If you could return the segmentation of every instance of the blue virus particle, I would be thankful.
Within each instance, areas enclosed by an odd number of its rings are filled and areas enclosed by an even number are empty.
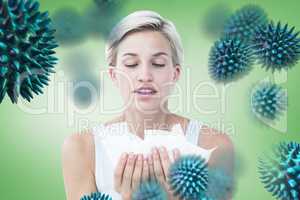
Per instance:
[[[84,195],[84,196],[79,199],[81,200],[112,200],[112,199],[109,195],[99,192],[93,192],[95,193],[91,193],[90,195]]]
[[[254,90],[251,97],[251,101],[252,111],[259,117],[261,117],[268,120],[273,120],[279,117],[281,113],[285,110],[286,110],[287,104],[287,98],[286,94],[283,89],[279,86],[275,84],[268,82],[264,82],[260,84],[254,89]]]
[[[273,156],[269,155],[259,159],[259,163],[258,170],[259,168],[260,179],[267,191],[269,191],[276,199],[285,200],[300,200],[300,144],[295,142],[291,142],[287,143],[285,142],[280,142],[274,149]]]
[[[232,13],[231,9],[228,4],[222,3],[218,3],[210,8],[205,14],[203,19],[204,19],[201,24],[202,25],[201,27],[206,34],[208,36],[212,38],[217,38],[221,36],[222,35],[225,24],[229,17]]]
[[[263,65],[261,66],[268,71],[270,69],[273,73],[275,70],[280,71],[283,69],[287,70],[295,65],[298,61],[300,57],[300,39],[298,36],[299,32],[294,32],[295,27],[289,28],[287,23],[283,27],[279,21],[276,26],[272,21],[265,27],[261,27],[257,29],[253,42],[255,53],[259,62]]]
[[[80,51],[75,51],[70,54],[64,58],[63,63],[64,68],[67,74],[72,82],[72,88],[69,95],[71,98],[74,104],[77,108],[82,109],[88,108],[91,104],[96,103],[99,98],[100,92],[100,82],[99,78],[94,74],[96,74],[92,60],[91,56],[88,53]]]
[[[225,24],[224,29],[224,35],[230,36],[236,38],[244,40],[246,42],[250,42],[253,38],[256,29],[261,26],[265,26],[268,22],[268,18],[264,10],[260,7],[256,5],[246,5],[231,15],[228,20]]]
[[[231,82],[236,80],[244,76],[251,70],[254,59],[252,48],[247,44],[243,43],[241,40],[234,38],[228,38],[224,39],[221,39],[216,42],[215,43],[210,52],[209,59],[209,71],[212,78],[213,79],[218,82]]]
[[[80,109],[85,109],[89,107],[91,105],[97,102],[99,95],[99,85],[97,80],[90,76],[86,77],[81,77],[76,80],[73,81],[73,83],[72,98],[75,104],[75,106],[79,108]]]
[[[66,74],[74,79],[77,79],[81,77],[87,77],[91,76],[96,73],[95,69],[95,65],[93,59],[93,58],[88,51],[82,51],[82,49],[78,50],[73,51],[64,57],[62,61],[63,66],[66,73]]]
[[[43,87],[48,84],[50,73],[54,73],[54,66],[57,61],[54,50],[58,45],[55,40],[54,33],[55,31],[52,27],[52,22],[49,16],[48,12],[39,12],[39,3],[36,1],[14,0],[1,0],[0,3],[0,72],[0,104],[7,93],[13,103],[17,103],[19,95],[28,101],[34,98],[32,92],[38,95],[43,93]]]
[[[84,19],[87,31],[93,36],[93,35],[97,37],[101,36],[102,38],[107,39],[110,32],[114,26],[119,21],[121,17],[121,13],[120,13],[123,6],[126,1],[116,0],[94,0],[94,4],[87,8],[84,14]]]
[[[82,16],[74,9],[67,7],[58,10],[54,13],[53,18],[53,25],[56,30],[56,31],[55,35],[59,43],[63,45],[75,44],[82,41],[86,38],[87,34],[87,28],[84,20]]]
[[[204,159],[199,156],[195,155],[185,155],[176,160],[170,167],[168,176],[169,180],[169,184],[172,191],[174,195],[182,199],[187,199],[194,200],[199,199],[203,197],[208,183],[208,173],[207,164]]]
[[[216,200],[229,199],[229,197],[233,192],[234,182],[232,176],[228,175],[224,170],[216,168],[209,168],[208,171],[208,182],[206,194],[207,198],[210,199]]]
[[[93,0],[94,3],[101,9],[107,8],[114,5],[115,6],[114,4],[120,3],[120,0]]]
[[[152,180],[153,181],[146,181],[142,182],[134,192],[132,196],[132,200],[167,200],[167,194],[165,190],[162,186],[161,184],[156,181]]]

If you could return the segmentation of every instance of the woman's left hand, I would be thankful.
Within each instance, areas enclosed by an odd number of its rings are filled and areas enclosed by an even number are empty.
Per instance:
[[[169,156],[166,148],[162,147],[158,148],[154,147],[151,151],[151,154],[148,161],[149,161],[150,175],[151,178],[154,178],[164,187],[168,194],[168,199],[174,200],[178,199],[173,196],[171,189],[168,184],[168,178],[169,168],[172,163]],[[173,163],[180,155],[180,153],[178,149],[175,149],[171,152],[173,152]]]

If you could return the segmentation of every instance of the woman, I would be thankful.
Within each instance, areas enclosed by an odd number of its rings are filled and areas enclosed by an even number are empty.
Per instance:
[[[228,136],[206,126],[195,120],[171,113],[168,109],[168,98],[181,73],[183,58],[183,53],[180,38],[173,23],[163,18],[157,13],[150,11],[137,11],[127,16],[114,27],[107,42],[106,55],[109,66],[109,76],[120,92],[125,104],[124,112],[120,113],[117,117],[84,134],[74,134],[65,139],[62,150],[64,183],[68,200],[77,200],[84,195],[98,190],[112,194],[113,199],[130,199],[134,190],[142,181],[154,178],[161,182],[168,192],[169,199],[174,199],[167,183],[167,173],[170,165],[180,154],[180,149],[169,149],[165,146],[153,147],[151,153],[147,154],[126,152],[126,148],[135,142],[143,142],[145,135],[150,130],[160,130],[170,134],[177,124],[188,141],[204,149],[216,148],[211,155],[208,161],[208,165],[222,168],[228,175],[233,175],[233,146]],[[108,128],[117,127],[126,127],[127,135],[122,128],[115,131],[114,140],[107,141],[111,136]],[[131,140],[126,139],[131,136]],[[172,150],[173,154],[168,154]]]

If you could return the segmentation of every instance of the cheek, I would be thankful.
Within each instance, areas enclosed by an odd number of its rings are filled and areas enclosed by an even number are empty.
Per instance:
[[[132,88],[133,84],[133,77],[132,73],[130,73],[124,70],[120,71],[119,70],[118,79],[120,88],[123,87],[127,87],[131,86]]]
[[[122,95],[122,96],[126,97],[124,96],[129,96],[134,89],[134,86],[132,78],[130,74],[123,72],[121,73],[120,73],[118,77],[118,81],[119,89]]]
[[[171,85],[174,84],[173,80],[173,76],[172,72],[166,72],[162,73],[158,73],[156,76],[156,81],[160,86],[161,87],[166,87]]]

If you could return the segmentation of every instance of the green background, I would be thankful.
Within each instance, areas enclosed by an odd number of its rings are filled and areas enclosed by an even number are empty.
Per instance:
[[[222,93],[224,86],[220,84],[216,84],[209,78],[207,66],[209,51],[216,39],[207,35],[202,25],[208,11],[215,5],[219,5],[223,1],[204,1],[192,0],[188,1],[174,0],[128,0],[119,15],[124,16],[133,11],[143,9],[154,10],[174,22],[181,36],[185,52],[185,61],[183,73],[179,84],[183,91],[192,91],[201,82],[209,83],[217,88],[217,98],[196,100],[197,106],[216,111],[209,114],[201,113],[193,107],[191,93],[182,95],[182,106],[178,106],[177,100],[171,100],[170,108],[179,114],[198,119],[207,123],[216,128],[221,129],[230,134],[236,149],[237,157],[237,185],[234,199],[241,200],[262,199],[266,200],[273,199],[260,182],[257,171],[257,157],[280,141],[300,141],[300,124],[298,120],[300,109],[299,79],[300,69],[300,63],[286,73],[285,72],[272,74],[262,69],[259,65],[255,65],[249,75],[232,84]],[[91,61],[95,75],[100,80],[100,70],[105,70],[106,65],[104,59],[104,39],[94,37],[70,46],[57,48],[57,55],[60,60],[56,68],[57,73],[51,77],[50,85],[42,96],[36,96],[30,104],[12,105],[7,96],[0,106],[0,156],[1,160],[0,169],[1,184],[0,189],[1,199],[13,200],[18,199],[41,199],[46,200],[65,199],[64,188],[61,167],[61,147],[65,137],[84,128],[93,126],[114,116],[113,114],[103,113],[100,108],[101,103],[97,103],[93,109],[72,111],[71,103],[69,98],[67,83],[69,79],[64,63],[66,57],[73,52],[79,52],[86,53]],[[288,98],[288,107],[287,114],[282,116],[274,125],[270,126],[256,119],[250,112],[249,95],[252,86],[258,82],[269,77],[272,78],[287,90]],[[223,3],[233,10],[250,3],[260,5],[275,22],[280,21],[296,27],[296,30],[300,30],[300,14],[298,1],[287,0],[283,1],[265,0],[255,1],[251,0],[245,1],[230,0]],[[48,10],[50,14],[63,7],[68,6],[83,12],[92,2],[88,0],[40,0],[42,11]],[[106,76],[101,83],[101,95],[105,96],[103,100],[105,108],[117,108],[121,103],[121,99],[115,96],[118,92],[112,85]],[[197,94],[212,94],[213,90],[202,88]],[[45,109],[38,113],[32,113],[40,109]],[[221,108],[226,108],[223,112]]]

